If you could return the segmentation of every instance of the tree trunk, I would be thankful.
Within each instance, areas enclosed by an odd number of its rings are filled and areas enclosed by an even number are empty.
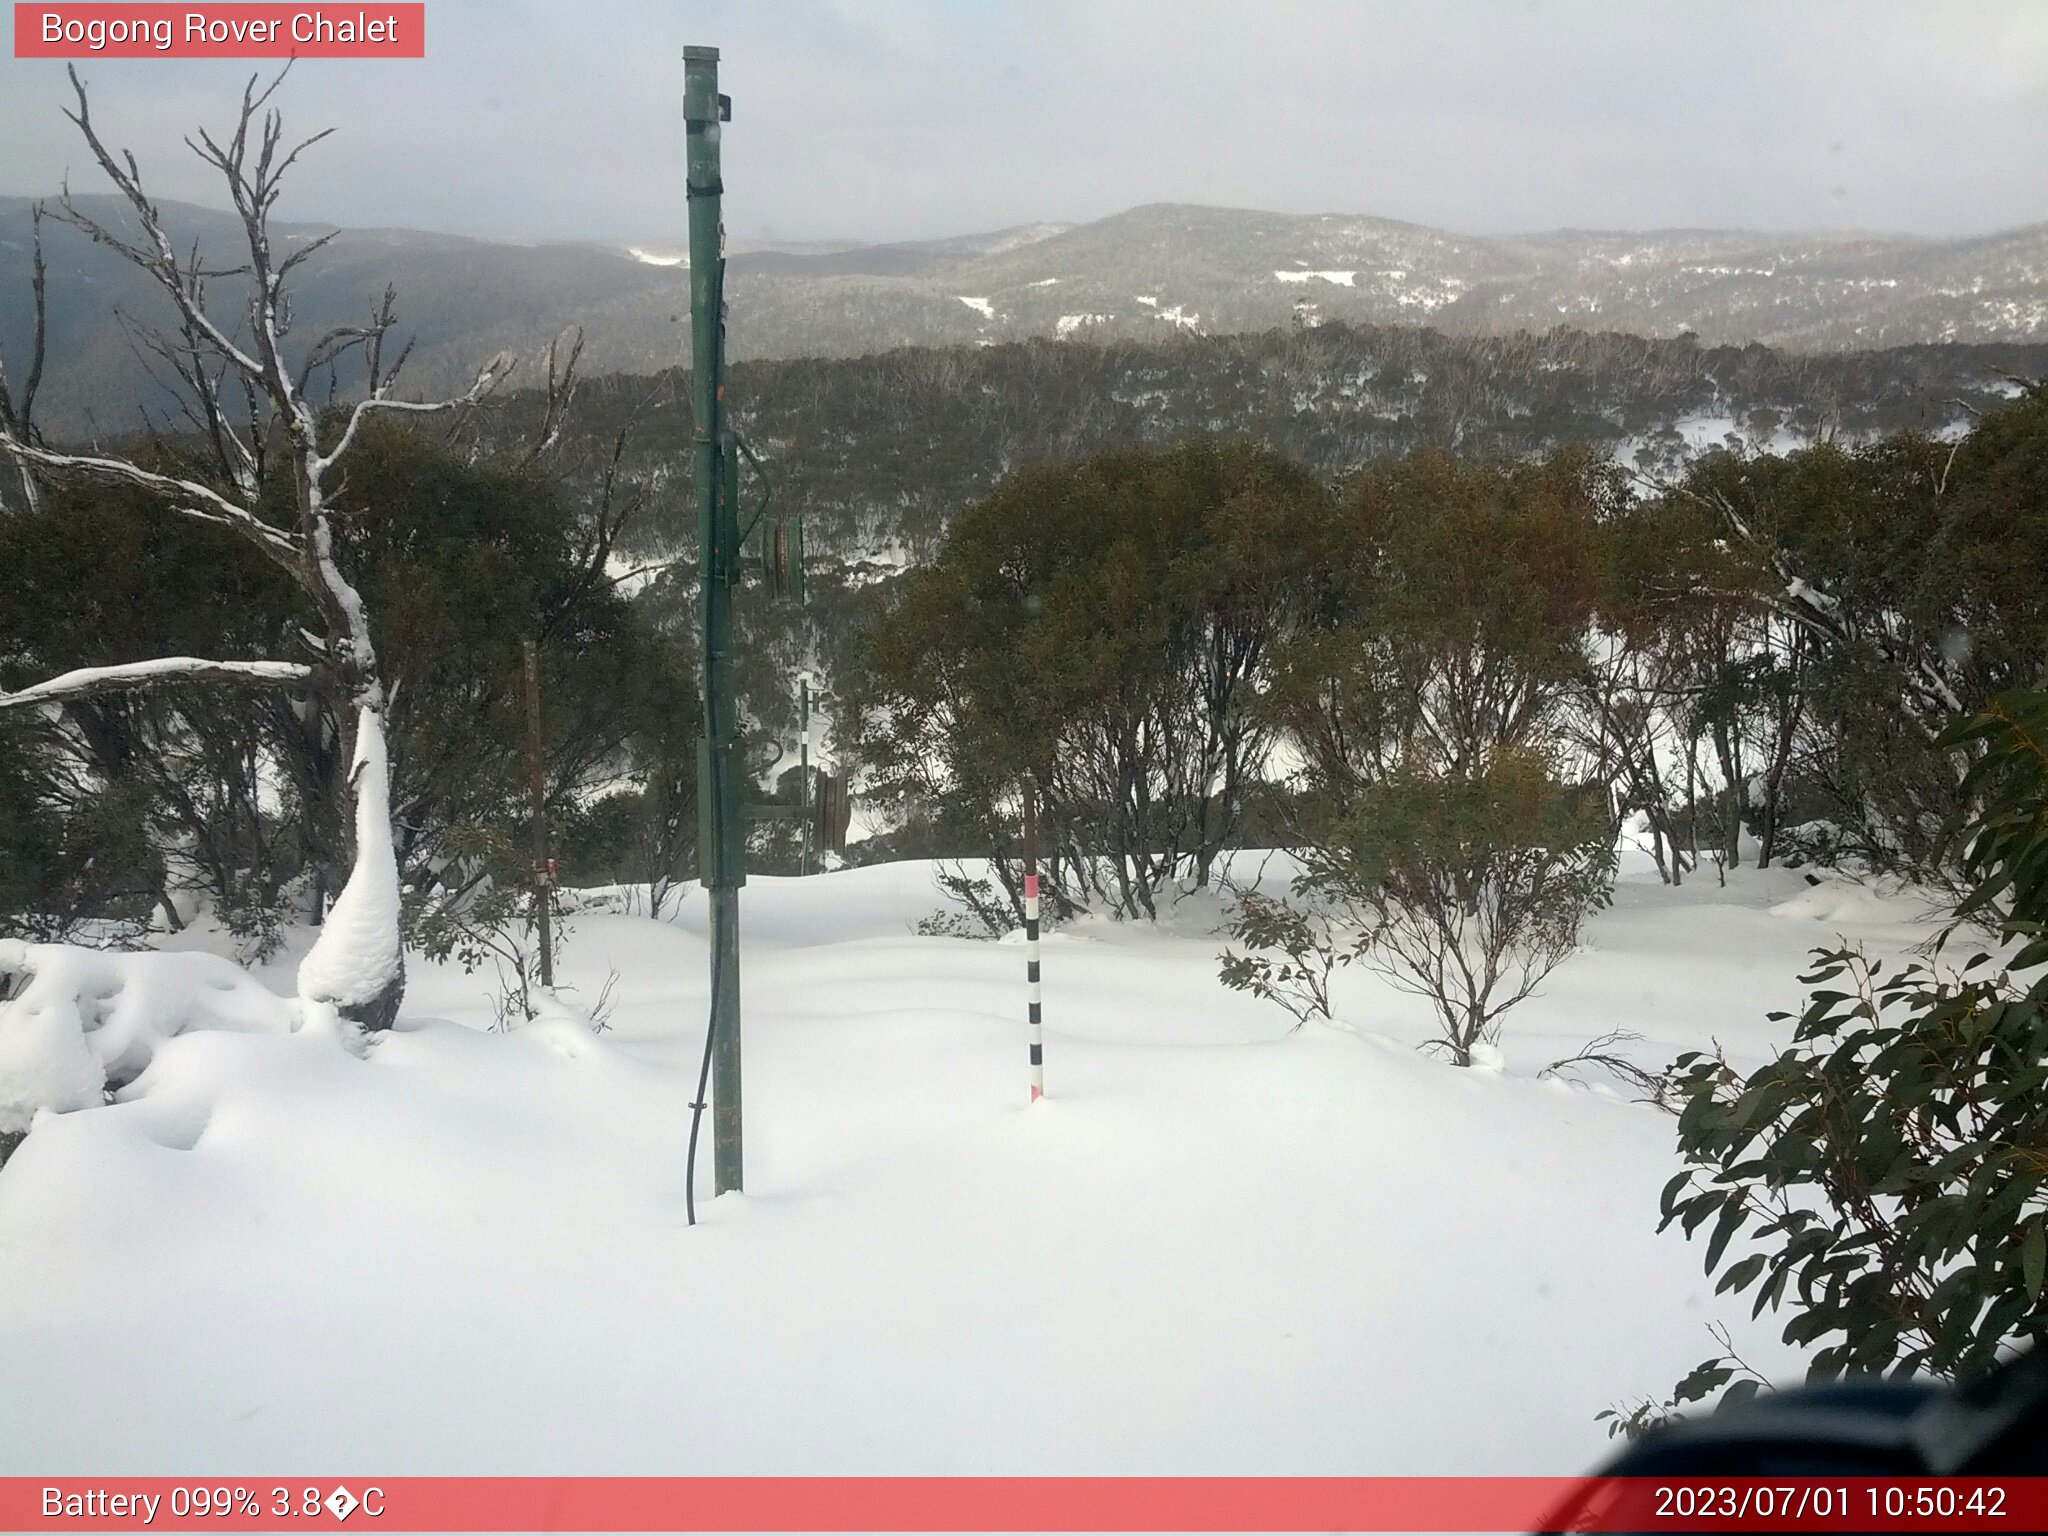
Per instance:
[[[1740,865],[1739,845],[1746,795],[1740,767],[1740,751],[1727,721],[1718,721],[1713,728],[1714,745],[1724,781],[1722,820],[1722,851],[1726,867],[1734,868]]]
[[[1776,853],[1780,823],[1782,785],[1803,709],[1803,694],[1800,685],[1804,645],[1803,637],[1795,637],[1791,664],[1792,680],[1781,706],[1765,788],[1765,827],[1758,867],[1768,867]]]
[[[1700,826],[1698,754],[1700,738],[1696,731],[1688,739],[1686,751],[1686,797],[1687,815],[1686,838],[1690,856],[1688,868],[1696,872],[1699,867],[1699,836]]]
[[[1469,1068],[1472,1064],[1472,1049],[1482,1039],[1486,1016],[1475,999],[1467,1005],[1464,1027],[1461,1037],[1455,1042],[1455,1065]]]
[[[350,875],[334,900],[318,938],[299,966],[298,991],[304,1001],[330,1006],[339,1017],[373,1031],[387,1029],[395,1021],[404,993],[405,975],[400,929],[399,886],[389,815],[390,787],[381,709],[365,705],[357,709],[353,763],[348,783],[352,794],[355,850]]]

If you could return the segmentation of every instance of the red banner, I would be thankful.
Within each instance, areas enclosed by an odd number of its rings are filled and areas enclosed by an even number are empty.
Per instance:
[[[1508,1532],[1565,1529],[1593,1532],[1836,1531],[2048,1531],[2048,1478],[1901,1479],[1243,1478],[299,1478],[218,1479],[0,1479],[0,1531],[297,1531],[880,1532]]]
[[[425,3],[381,3],[363,4],[226,4],[16,3],[14,7],[14,51],[17,58],[275,57],[423,58],[425,54]]]

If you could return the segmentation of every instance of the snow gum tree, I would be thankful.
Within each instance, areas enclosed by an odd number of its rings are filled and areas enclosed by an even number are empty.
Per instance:
[[[1584,917],[1607,902],[1613,875],[1613,847],[1599,789],[1566,784],[1535,753],[1504,751],[1478,770],[1446,775],[1400,771],[1375,784],[1325,826],[1305,855],[1296,895],[1323,899],[1349,911],[1359,923],[1359,956],[1397,986],[1429,1001],[1442,1029],[1434,1041],[1458,1066],[1471,1066],[1479,1047],[1496,1039],[1502,1014],[1526,997],[1575,947]]]
[[[1295,899],[1350,915],[1358,957],[1432,1003],[1444,1031],[1437,1042],[1461,1066],[1498,1033],[1500,1014],[1529,993],[1575,946],[1582,917],[1605,901],[1613,874],[1613,831],[1606,788],[1578,770],[1568,716],[1587,666],[1587,640],[1606,593],[1602,522],[1621,496],[1609,472],[1584,455],[1565,451],[1539,463],[1463,461],[1435,452],[1369,466],[1354,480],[1317,541],[1323,586],[1314,616],[1278,648],[1275,684],[1263,704],[1301,760],[1289,834],[1304,864]]]
[[[1148,920],[1171,884],[1207,885],[1219,855],[1232,844],[1272,744],[1272,728],[1251,706],[1267,678],[1272,649],[1307,601],[1309,532],[1326,514],[1327,494],[1313,476],[1278,455],[1246,443],[1195,439],[1168,450],[1127,450],[1017,474],[959,515],[937,559],[900,582],[891,607],[863,634],[846,703],[859,724],[845,735],[880,796],[940,807],[987,850],[1016,911],[1018,783],[1027,769],[1037,778],[1048,894],[1055,915],[1088,908]]]
[[[2048,661],[2048,598],[2037,575],[2048,554],[2048,521],[2040,514],[2048,478],[2048,394],[2037,385],[1951,443],[1907,432],[1860,445],[1822,444],[1784,457],[1715,454],[1698,461],[1663,499],[1703,513],[1732,560],[1747,566],[1732,646],[1712,646],[1708,625],[1687,625],[1693,652],[1719,651],[1721,669],[1694,667],[1697,708],[1711,731],[1748,712],[1760,745],[1767,832],[1777,832],[1778,802],[1819,834],[1806,851],[1929,884],[1958,899],[1968,888],[1947,830],[1968,807],[1962,786],[1976,749],[1944,744],[1944,731],[2003,693],[2032,684]],[[1797,708],[1776,707],[1788,690]]]
[[[395,324],[392,293],[364,323],[334,328],[301,345],[293,335],[289,279],[331,236],[277,249],[270,222],[286,171],[323,133],[291,146],[270,100],[285,76],[245,88],[233,131],[219,139],[203,130],[187,143],[221,178],[245,237],[230,266],[211,266],[196,248],[181,255],[147,193],[133,152],[110,150],[92,121],[86,89],[72,71],[75,107],[66,112],[127,207],[130,229],[119,230],[85,212],[66,194],[55,214],[148,275],[171,306],[171,325],[140,340],[179,388],[185,426],[211,456],[206,470],[187,473],[108,453],[67,451],[44,440],[25,409],[12,406],[0,419],[0,449],[31,488],[37,476],[93,481],[151,492],[164,514],[228,529],[291,578],[320,619],[297,633],[307,659],[234,659],[168,656],[120,666],[80,669],[0,696],[0,710],[49,706],[89,694],[143,688],[167,679],[303,688],[337,720],[337,752],[346,764],[344,818],[351,832],[350,871],[298,973],[302,999],[368,1029],[388,1028],[403,998],[404,972],[386,724],[391,699],[361,594],[337,563],[334,497],[344,459],[366,421],[381,412],[439,412],[483,399],[512,369],[509,353],[492,358],[462,396],[427,403],[392,394],[405,354],[384,355]],[[309,380],[347,359],[361,364],[366,393],[335,419],[325,421],[309,397]],[[222,304],[211,288],[223,279],[235,283],[239,305]]]

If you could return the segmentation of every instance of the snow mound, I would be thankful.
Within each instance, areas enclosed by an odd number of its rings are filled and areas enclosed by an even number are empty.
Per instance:
[[[295,1026],[295,1008],[227,959],[200,953],[118,953],[61,945],[33,945],[0,940],[0,1010],[0,1135],[24,1133],[38,1110],[63,1112],[101,1104],[109,1087],[120,1087],[141,1076],[165,1041],[189,1031],[287,1032]]]
[[[1915,922],[1923,913],[1926,905],[1926,893],[1914,894],[1904,889],[1873,885],[1838,878],[1826,880],[1804,892],[1767,908],[1771,917],[1827,923],[1890,924]]]
[[[604,1048],[598,1037],[599,1026],[591,1016],[567,1001],[557,992],[542,989],[538,995],[535,1016],[515,1030],[519,1038],[569,1060],[583,1059]]]
[[[325,1012],[360,1018],[358,1011],[386,994],[403,976],[403,955],[395,941],[400,929],[400,894],[388,812],[389,780],[382,713],[366,707],[358,711],[356,748],[353,771],[357,852],[349,877],[331,907],[317,939],[297,970],[299,995],[311,1003],[327,1005]]]

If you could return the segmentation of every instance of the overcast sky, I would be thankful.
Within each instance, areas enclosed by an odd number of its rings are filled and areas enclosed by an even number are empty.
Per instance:
[[[1760,0],[746,0],[429,0],[425,61],[306,61],[295,68],[283,99],[291,127],[338,129],[288,185],[284,216],[499,236],[676,242],[682,235],[681,47],[718,45],[736,117],[724,137],[727,222],[738,238],[921,238],[1044,220],[1081,221],[1156,201],[1388,216],[1471,232],[1573,227],[1852,227],[1952,236],[2048,220],[2048,4],[2037,0]],[[109,136],[134,147],[157,194],[220,203],[177,136],[221,119],[248,66],[220,61],[97,61],[82,65]],[[63,64],[13,58],[0,59],[0,192],[52,192],[68,168],[77,189],[99,189],[61,106]]]

